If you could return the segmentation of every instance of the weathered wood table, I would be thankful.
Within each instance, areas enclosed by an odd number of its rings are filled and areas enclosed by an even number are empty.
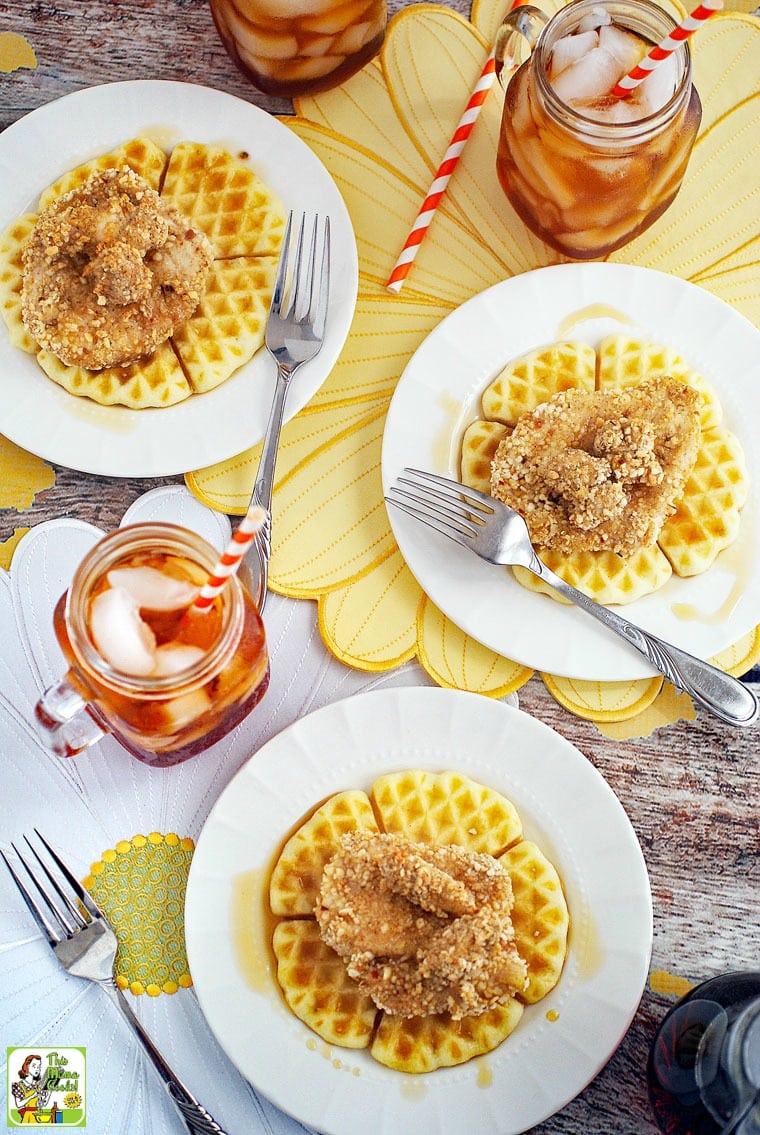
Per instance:
[[[694,982],[727,970],[757,968],[760,957],[758,906],[760,832],[758,804],[758,728],[733,732],[701,712],[696,722],[673,724],[644,738],[620,742],[607,741],[592,724],[563,711],[536,676],[520,693],[520,705],[572,741],[607,779],[627,811],[642,846],[650,876],[654,902],[654,946],[651,972]],[[23,34],[36,52],[36,66],[0,75],[0,129],[49,101],[87,86],[118,80],[154,78],[199,82],[248,100],[269,111],[288,114],[290,104],[258,93],[233,66],[218,39],[206,0],[51,0],[30,4],[23,0],[0,2],[0,31]],[[544,1135],[592,1133],[599,1135],[645,1135],[656,1130],[648,1105],[644,1075],[648,1049],[658,1023],[676,997],[656,977],[647,988],[629,1033],[600,1075],[563,1111],[533,1130]],[[108,529],[116,526],[127,506],[157,481],[95,477],[56,467],[54,487],[38,495],[32,508],[19,514],[11,508],[0,511],[0,540],[7,539],[18,525],[32,526],[58,516],[72,516]],[[449,6],[468,16],[469,0],[450,0]],[[404,6],[397,0],[391,0],[391,10]]]

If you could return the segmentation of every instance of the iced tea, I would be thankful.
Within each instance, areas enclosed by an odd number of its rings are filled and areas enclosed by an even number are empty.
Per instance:
[[[611,88],[675,26],[671,18],[647,0],[575,0],[543,26],[531,55],[507,82],[497,159],[497,175],[507,196],[524,223],[554,249],[578,260],[603,256],[628,242],[652,224],[669,207],[680,187],[701,120],[701,103],[692,82],[689,49],[685,43],[624,99],[610,95]]]
[[[140,525],[121,529],[97,545],[80,567],[70,590],[58,601],[53,624],[70,669],[64,681],[45,693],[36,712],[49,746],[61,755],[71,755],[109,731],[138,759],[155,766],[174,765],[202,751],[231,731],[259,702],[268,686],[269,668],[263,625],[253,600],[237,579],[231,578],[208,611],[195,611],[192,603],[216,562],[215,552],[197,536],[173,525]],[[92,722],[91,737],[80,743]]]
[[[222,40],[230,56],[259,89],[269,94],[290,97],[312,93],[335,86],[356,72],[377,53],[384,39],[387,19],[387,0],[210,0],[212,14]]]

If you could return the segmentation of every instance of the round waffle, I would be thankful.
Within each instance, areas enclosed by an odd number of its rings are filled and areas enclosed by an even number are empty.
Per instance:
[[[40,211],[63,194],[82,185],[94,171],[130,167],[163,196],[174,203],[192,226],[206,234],[214,249],[214,261],[205,291],[196,312],[153,352],[125,367],[115,366],[98,371],[67,365],[39,347],[26,330],[21,317],[22,249],[35,224],[37,213],[18,218],[0,237],[0,309],[14,345],[36,356],[44,373],[70,393],[106,405],[122,405],[135,409],[167,407],[221,385],[262,347],[285,224],[285,210],[274,192],[254,173],[243,156],[235,157],[220,147],[187,142],[177,144],[169,156],[149,139],[136,138],[66,173],[40,195]]]
[[[707,570],[721,551],[735,540],[740,526],[740,511],[748,494],[748,474],[741,446],[735,436],[721,424],[724,411],[712,386],[672,349],[627,332],[606,336],[595,351],[585,343],[565,341],[534,350],[510,363],[488,386],[482,396],[482,416],[465,429],[461,447],[461,482],[486,493],[490,490],[490,476],[486,479],[486,463],[492,460],[500,439],[499,430],[510,431],[521,416],[559,392],[571,389],[610,391],[627,389],[647,378],[666,376],[688,385],[699,393],[700,436],[695,464],[682,492],[662,526],[656,543],[625,556],[606,551],[589,551],[563,554],[539,545],[536,550],[547,567],[582,592],[605,605],[625,605],[657,590],[674,574],[685,578]],[[512,567],[512,574],[523,587],[566,603],[558,593],[522,567]]]
[[[326,1042],[346,1047],[367,1048],[378,1062],[403,1072],[420,1073],[461,1063],[496,1048],[518,1025],[525,1004],[543,998],[559,981],[567,947],[569,913],[557,872],[534,843],[524,840],[520,817],[508,798],[456,771],[432,772],[410,769],[378,777],[368,794],[354,789],[330,797],[290,835],[275,863],[270,880],[270,910],[279,917],[272,939],[280,988],[290,1009]],[[404,1019],[380,1011],[348,975],[344,962],[322,941],[313,912],[325,864],[334,855],[342,834],[357,827],[396,833],[416,842],[439,845],[455,844],[500,858],[510,875],[515,899],[512,917],[519,952],[528,966],[528,983],[525,993],[483,1013],[454,1020],[446,1013]]]

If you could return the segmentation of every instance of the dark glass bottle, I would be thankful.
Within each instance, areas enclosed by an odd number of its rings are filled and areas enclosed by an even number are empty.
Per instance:
[[[668,1135],[760,1135],[760,971],[731,973],[707,980],[692,990],[669,1011],[659,1028],[650,1051],[647,1074],[650,1101],[658,1126]]]

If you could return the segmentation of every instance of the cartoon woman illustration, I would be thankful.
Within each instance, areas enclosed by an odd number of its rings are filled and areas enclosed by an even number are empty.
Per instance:
[[[51,1093],[43,1083],[41,1074],[42,1066],[41,1056],[37,1054],[27,1054],[20,1068],[18,1081],[13,1082],[11,1089],[23,1124],[35,1123],[37,1110],[46,1106]]]

